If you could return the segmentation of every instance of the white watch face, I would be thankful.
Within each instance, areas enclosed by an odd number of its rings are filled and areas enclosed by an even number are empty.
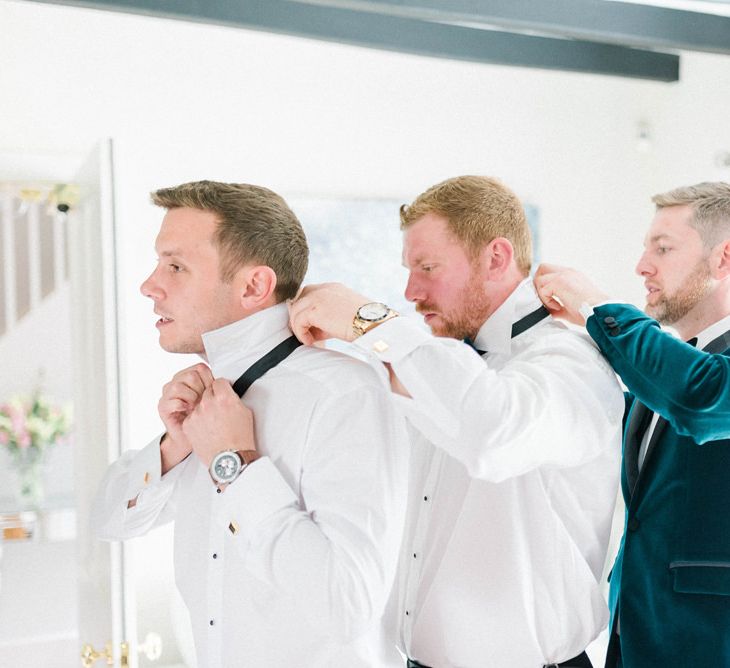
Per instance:
[[[367,321],[376,321],[385,318],[389,311],[388,307],[384,304],[376,302],[372,302],[364,305],[358,310],[358,317]]]
[[[211,473],[214,479],[218,482],[229,482],[236,478],[241,468],[241,462],[239,456],[234,452],[225,451],[216,455],[211,465]]]

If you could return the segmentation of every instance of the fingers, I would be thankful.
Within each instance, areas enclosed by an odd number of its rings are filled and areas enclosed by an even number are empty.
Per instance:
[[[303,288],[298,298],[289,302],[288,306],[290,318],[290,326],[295,336],[305,345],[311,345],[322,338],[327,338],[322,336],[320,331],[315,324],[313,320],[316,316],[317,308],[315,297],[311,296],[319,289],[324,287],[328,284],[308,286]]]
[[[184,383],[199,394],[213,382],[214,378],[210,369],[206,364],[200,363],[182,370],[173,376],[172,382],[180,382]]]
[[[568,268],[563,266],[547,263],[541,263],[538,267],[535,273],[535,277],[541,276],[547,274],[553,274],[558,272],[563,271]]]
[[[173,376],[172,380],[163,386],[162,395],[158,403],[158,411],[163,421],[170,428],[173,422],[179,421],[191,412],[199,402],[204,392],[213,382],[212,371],[204,364],[200,363],[191,367],[184,369]]]
[[[314,338],[310,331],[312,326],[306,313],[300,308],[296,311],[292,311],[292,307],[290,307],[290,326],[295,336],[305,345],[312,345],[314,342]]]

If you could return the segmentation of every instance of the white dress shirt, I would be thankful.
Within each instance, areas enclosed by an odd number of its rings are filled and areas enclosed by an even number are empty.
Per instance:
[[[175,520],[175,580],[190,612],[199,668],[250,668],[351,666],[372,668],[384,664],[380,619],[394,578],[406,504],[407,451],[403,419],[398,418],[385,382],[366,364],[337,352],[302,346],[251,386],[242,401],[253,410],[257,449],[263,454],[220,494],[205,467],[194,453],[161,478],[159,437],[139,452],[131,451],[111,466],[99,490],[93,522],[102,539],[124,539],[137,536],[166,521]],[[233,380],[267,352],[290,335],[286,305],[281,304],[203,336],[205,349],[214,376]],[[137,505],[127,510],[127,500],[137,497]]]
[[[489,351],[484,360],[460,341],[432,337],[407,318],[392,319],[357,340],[358,348],[390,363],[413,399],[399,398],[416,437],[411,455],[409,507],[398,579],[398,592],[389,605],[398,618],[400,648],[409,656],[432,668],[538,668],[547,663],[564,661],[581,653],[606,625],[609,612],[598,585],[607,549],[618,482],[623,396],[613,371],[588,339],[549,317],[511,340],[511,324],[540,306],[530,280],[524,281],[479,330],[475,347]]]

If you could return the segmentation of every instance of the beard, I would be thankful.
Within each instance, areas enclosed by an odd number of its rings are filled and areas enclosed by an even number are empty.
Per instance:
[[[700,261],[687,279],[684,285],[671,296],[664,296],[655,305],[646,305],[645,312],[662,324],[671,325],[681,320],[706,296],[711,289],[710,281],[711,275],[706,261]]]
[[[481,279],[473,272],[465,288],[459,303],[449,310],[440,310],[438,306],[434,304],[422,303],[417,306],[417,312],[436,312],[441,323],[430,326],[432,333],[439,337],[448,337],[462,340],[466,338],[474,338],[481,326],[486,320],[490,312],[491,303]]]

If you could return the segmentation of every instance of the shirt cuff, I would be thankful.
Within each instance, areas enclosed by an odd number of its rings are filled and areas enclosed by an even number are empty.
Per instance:
[[[234,536],[249,540],[259,525],[281,509],[297,506],[298,499],[269,457],[260,457],[246,468],[236,480],[229,484],[221,494],[217,494],[215,514],[216,521]]]
[[[594,309],[603,306],[611,304],[620,304],[625,303],[618,300],[605,300],[598,303],[591,305],[586,302],[584,302],[580,305],[579,310],[580,314],[584,317],[584,321],[587,322],[588,318],[594,315]]]
[[[169,471],[162,477],[161,472],[161,456],[160,445],[162,436],[158,436],[137,454],[132,461],[128,474],[127,498],[132,499],[145,492],[149,489],[157,488],[166,490],[174,485],[182,470],[182,462]]]
[[[353,344],[358,350],[367,355],[373,355],[383,362],[388,363],[394,363],[404,358],[419,346],[432,340],[432,335],[423,329],[411,318],[407,316],[400,316],[387,321],[354,340]]]

